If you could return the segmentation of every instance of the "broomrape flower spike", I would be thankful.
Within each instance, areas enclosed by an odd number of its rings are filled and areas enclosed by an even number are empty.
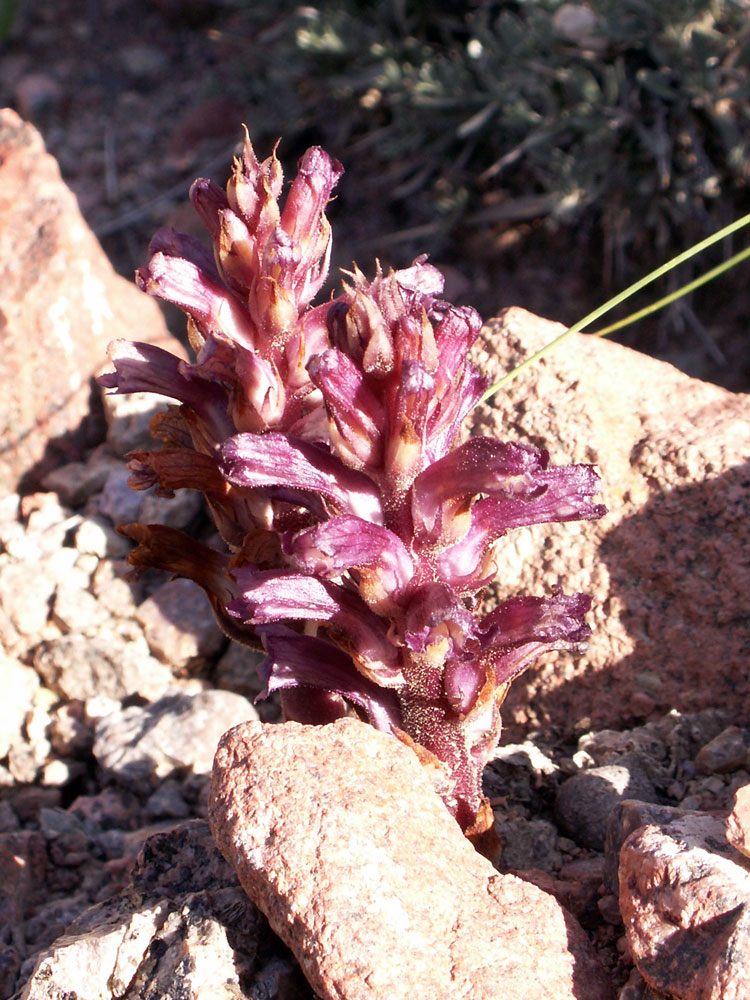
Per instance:
[[[443,277],[423,256],[404,270],[385,272],[378,266],[371,281],[355,266],[345,277],[341,295],[313,306],[327,273],[332,238],[324,209],[343,168],[317,147],[306,152],[282,208],[282,171],[275,154],[260,163],[247,136],[225,193],[208,180],[195,181],[190,195],[213,240],[213,255],[192,238],[164,230],[153,239],[151,261],[135,275],[141,288],[185,310],[195,361],[188,364],[151,345],[116,342],[109,351],[116,370],[100,379],[111,392],[157,391],[177,401],[151,424],[161,449],[131,454],[131,487],[167,495],[184,486],[203,491],[227,550],[211,550],[175,530],[157,525],[125,525],[119,529],[138,543],[130,558],[135,567],[158,566],[192,579],[205,589],[220,623],[233,639],[265,648],[262,697],[279,690],[286,718],[322,724],[352,711],[407,744],[432,771],[441,798],[468,836],[484,832],[492,823],[492,812],[481,791],[481,774],[501,735],[500,707],[510,682],[545,649],[581,649],[590,631],[582,620],[591,603],[584,595],[517,596],[482,615],[480,597],[497,572],[492,549],[509,530],[536,523],[599,518],[605,509],[592,501],[600,480],[590,465],[551,466],[546,451],[484,437],[462,440],[461,423],[487,390],[487,381],[467,358],[482,323],[476,311],[442,301]]]

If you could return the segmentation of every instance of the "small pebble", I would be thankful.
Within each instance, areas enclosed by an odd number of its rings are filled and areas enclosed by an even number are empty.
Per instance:
[[[180,783],[168,780],[163,782],[151,796],[146,800],[146,812],[155,819],[172,818],[187,818],[191,812],[190,807],[183,796]]]
[[[0,833],[12,832],[19,829],[20,825],[18,817],[12,807],[10,802],[6,799],[0,799]]]
[[[614,894],[607,894],[600,898],[597,904],[599,911],[606,922],[614,926],[619,926],[623,923],[620,911],[618,897]]]
[[[617,763],[587,769],[565,780],[558,790],[555,802],[555,816],[562,829],[580,845],[600,851],[604,848],[608,817],[612,808],[623,799],[635,799],[646,802],[655,802],[657,797],[654,787],[644,770],[639,758],[632,753],[619,758]]]
[[[717,794],[724,790],[725,785],[724,781],[716,775],[712,775],[703,782],[703,789],[714,794]]]
[[[132,547],[132,542],[114,529],[111,523],[100,517],[91,516],[83,518],[75,534],[75,545],[78,552],[84,554],[90,554],[99,558],[121,558],[127,555]]]
[[[80,761],[72,761],[59,758],[54,758],[43,765],[40,772],[40,779],[43,784],[52,787],[62,787],[67,785],[79,778],[85,773],[85,764]]]
[[[108,476],[100,500],[100,511],[108,517],[114,525],[138,521],[144,497],[143,493],[129,489],[127,482],[130,474],[124,463],[120,468],[114,469]]]
[[[96,635],[103,625],[108,624],[110,616],[106,608],[102,606],[92,594],[71,584],[63,584],[57,586],[53,607],[53,619],[63,633],[77,632],[87,636]]]
[[[558,836],[557,841],[557,847],[559,851],[567,854],[571,854],[578,849],[576,842],[565,836]]]
[[[679,804],[681,808],[688,811],[698,811],[701,807],[701,800],[700,796],[692,795],[687,795]]]
[[[43,807],[40,812],[39,817],[40,832],[48,839],[54,839],[64,832],[75,830],[82,830],[81,822],[74,814],[61,808]]]
[[[650,715],[654,711],[656,704],[654,700],[647,694],[641,691],[635,691],[631,697],[630,702],[630,709],[634,717],[639,718],[644,718]]]
[[[62,92],[60,85],[48,74],[33,72],[24,75],[16,84],[14,90],[14,96],[15,102],[22,116],[27,119],[33,119],[41,112],[52,108],[60,99]]]
[[[112,458],[104,460],[100,459],[87,462],[73,462],[58,467],[47,474],[42,482],[45,489],[55,492],[63,503],[72,508],[82,506],[89,497],[103,488],[107,476],[115,463]]]
[[[700,750],[696,756],[695,761],[698,771],[703,774],[728,773],[744,767],[748,756],[749,742],[746,733],[734,725],[726,728]]]
[[[685,794],[685,785],[681,782],[677,781],[673,781],[669,786],[667,790],[667,794],[669,798],[678,801],[682,799]]]
[[[164,584],[149,598],[138,607],[136,615],[142,626],[152,654],[164,663],[169,664],[173,670],[189,666],[196,658],[214,655],[224,646],[225,637],[213,618],[207,598],[203,590],[190,580],[179,578]]]
[[[594,766],[596,762],[592,756],[585,750],[579,750],[574,753],[572,757],[572,762],[578,770],[586,769]]]
[[[16,791],[13,797],[13,807],[21,823],[37,823],[41,810],[45,807],[53,808],[59,806],[61,801],[61,794],[59,789],[30,785]]]
[[[73,700],[59,706],[53,710],[51,720],[47,730],[47,735],[54,751],[62,756],[75,756],[86,754],[91,748],[93,744],[93,728],[85,717],[85,707],[82,700]]]

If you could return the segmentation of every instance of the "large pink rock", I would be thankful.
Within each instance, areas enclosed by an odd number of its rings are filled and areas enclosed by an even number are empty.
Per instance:
[[[216,753],[209,818],[216,844],[235,869],[246,892],[293,951],[315,991],[327,1000],[511,1000],[605,1000],[612,989],[582,929],[551,896],[511,875],[501,875],[471,847],[435,792],[428,772],[408,747],[356,720],[344,719],[327,726],[242,724],[225,734]]]
[[[750,858],[750,784],[741,787],[736,790],[732,809],[727,820],[727,840],[739,851],[748,858]]]
[[[3,443],[0,458],[0,488],[14,490],[25,475],[22,487],[33,487],[53,465],[79,458],[85,448],[103,437],[103,425],[91,408],[91,377],[105,366],[107,342],[119,338],[159,341],[169,336],[157,304],[126,280],[116,275],[79,211],[75,197],[61,179],[57,162],[46,152],[40,134],[9,108],[0,111],[0,286],[2,293],[0,308],[0,437]]]
[[[706,814],[691,814],[663,826],[648,825],[636,830],[625,842],[620,852],[619,901],[630,952],[644,980],[657,991],[674,1000],[744,1000],[750,996],[750,871],[740,863],[743,857],[732,849],[727,840],[724,821]]]
[[[750,719],[750,672],[746,667],[750,636],[750,397],[691,379],[669,365],[600,338],[577,333],[531,367],[475,413],[475,430],[548,448],[553,463],[590,462],[600,466],[608,515],[596,523],[545,525],[511,533],[498,550],[498,592],[505,596],[516,592],[547,593],[558,583],[567,592],[583,591],[594,599],[590,621],[594,632],[585,656],[549,655],[512,686],[504,707],[511,740],[528,722],[571,728],[621,728],[656,711],[731,708],[734,723]],[[478,359],[493,381],[554,338],[564,329],[514,307],[489,323]]]

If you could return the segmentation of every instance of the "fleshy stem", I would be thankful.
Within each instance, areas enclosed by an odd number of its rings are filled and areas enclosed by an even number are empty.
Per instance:
[[[489,387],[478,402],[485,402],[524,370],[549,353],[571,334],[582,330],[640,290],[699,253],[742,228],[750,223],[750,213],[725,227],[673,258],[613,297],[567,329]],[[639,318],[671,302],[750,256],[750,247],[689,284],[654,304],[598,334],[602,335]]]

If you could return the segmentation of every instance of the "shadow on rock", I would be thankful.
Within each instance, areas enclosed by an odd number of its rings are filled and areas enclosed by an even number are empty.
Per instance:
[[[745,463],[714,479],[665,491],[653,497],[634,515],[623,520],[603,537],[597,553],[609,576],[609,592],[599,612],[604,614],[595,629],[607,629],[607,613],[617,605],[618,624],[631,640],[632,648],[624,657],[578,675],[553,688],[544,688],[531,699],[537,715],[557,728],[580,730],[616,724],[628,725],[675,708],[683,714],[709,708],[724,710],[739,725],[750,720],[750,463]],[[524,682],[509,694],[508,707],[523,704]]]

